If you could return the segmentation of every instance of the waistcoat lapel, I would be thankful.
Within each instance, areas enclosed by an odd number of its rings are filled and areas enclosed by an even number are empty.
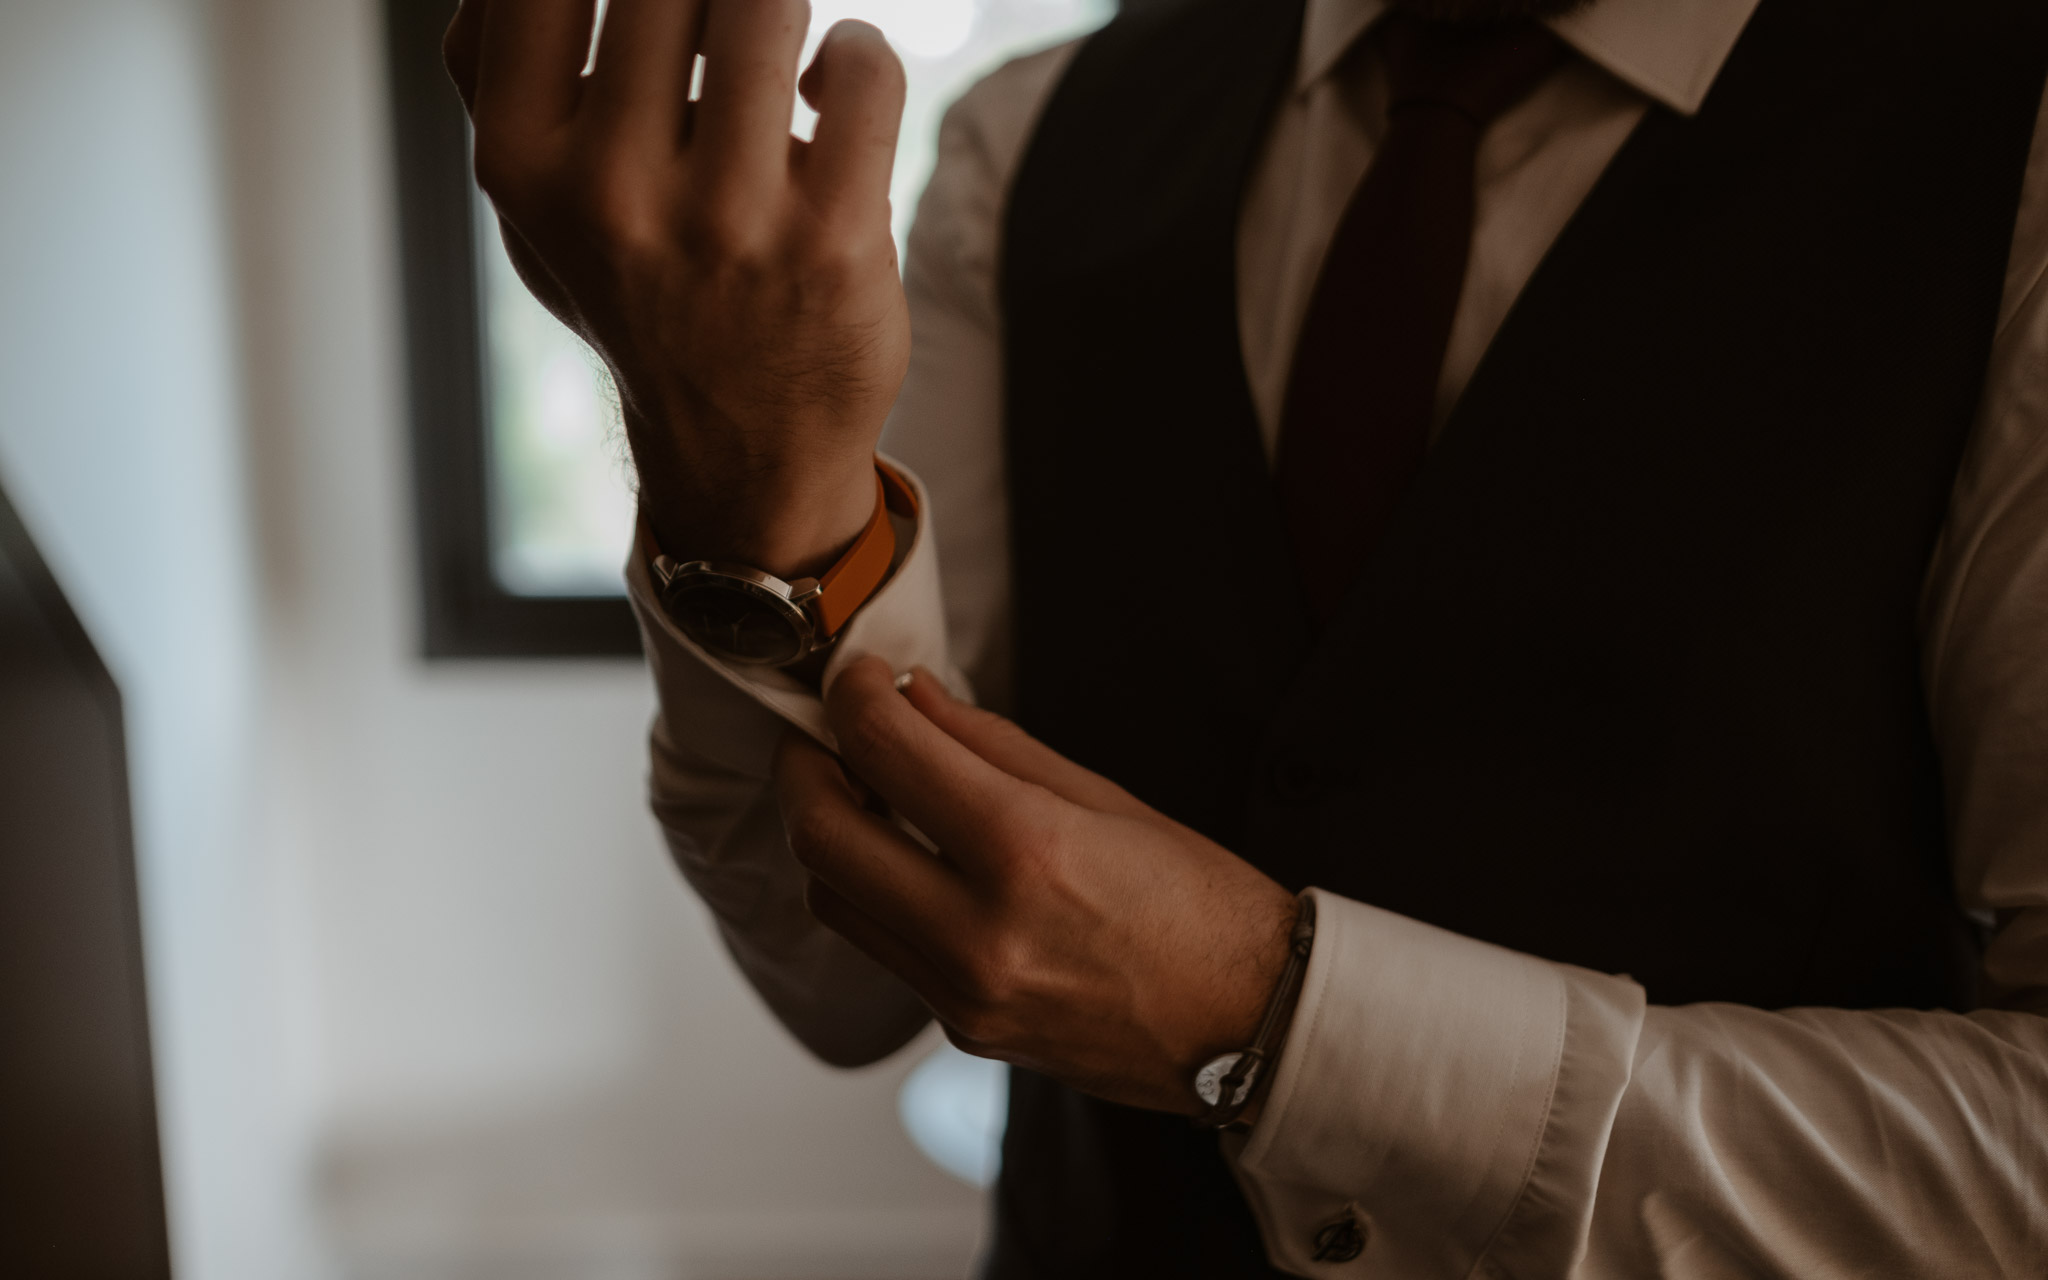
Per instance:
[[[1054,94],[1013,188],[1002,289],[1007,314],[1008,448],[1017,598],[1020,718],[1076,760],[1114,768],[1135,793],[1162,797],[1180,785],[1178,767],[1143,744],[1168,739],[1245,769],[1280,690],[1306,650],[1308,627],[1281,529],[1240,349],[1234,260],[1238,206],[1268,118],[1296,63],[1302,1],[1199,0],[1137,11],[1098,34],[1079,52],[1065,82],[1090,89]],[[1199,680],[1199,693],[1170,679],[1132,682],[1119,662],[1033,661],[1083,634],[1160,654]],[[1183,820],[1226,842],[1243,835],[1241,801],[1221,794],[1179,809]],[[1109,708],[1120,729],[1105,740],[1097,712]]]

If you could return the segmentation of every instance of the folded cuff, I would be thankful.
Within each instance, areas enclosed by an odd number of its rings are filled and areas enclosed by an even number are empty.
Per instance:
[[[636,545],[626,567],[628,594],[640,622],[645,649],[653,672],[666,733],[682,749],[748,777],[768,777],[775,747],[786,725],[795,725],[828,747],[834,746],[818,692],[775,668],[730,664],[713,657],[680,631],[659,604],[651,573]],[[844,628],[822,675],[827,688],[849,661],[864,655],[880,656],[899,672],[921,665],[940,675],[961,697],[969,694],[964,681],[949,662],[938,566],[929,525],[930,500],[921,481],[900,463],[887,459],[916,491],[920,515],[911,532],[909,548],[890,575]]]
[[[1636,983],[1517,954],[1318,890],[1318,932],[1306,982],[1272,1088],[1256,1127],[1230,1154],[1275,1266],[1302,1276],[1464,1277],[1475,1274],[1566,1274],[1584,1249],[1599,1166],[1630,1069],[1645,1004]],[[1350,1258],[1316,1258],[1327,1229],[1349,1217],[1357,1222],[1364,1250]]]

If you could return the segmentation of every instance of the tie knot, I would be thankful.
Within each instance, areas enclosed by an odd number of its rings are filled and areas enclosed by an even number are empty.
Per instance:
[[[1455,111],[1481,130],[1529,94],[1563,58],[1566,47],[1545,25],[1525,20],[1485,23],[1458,23],[1424,20],[1397,9],[1384,20],[1383,49],[1388,74],[1391,110],[1396,114],[1415,107],[1439,107]]]

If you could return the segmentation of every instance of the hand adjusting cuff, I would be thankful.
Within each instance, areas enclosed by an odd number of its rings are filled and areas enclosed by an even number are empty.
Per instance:
[[[744,665],[788,665],[830,645],[851,618],[886,580],[898,550],[891,512],[916,520],[917,502],[914,488],[898,471],[878,458],[876,462],[877,503],[869,522],[848,550],[821,577],[787,581],[749,566],[701,560],[679,564],[655,549],[643,521],[642,532],[663,608],[684,634],[718,659]]]
[[[1231,1126],[1268,1084],[1291,1021],[1290,1015],[1303,983],[1314,939],[1316,914],[1314,898],[1304,893],[1299,900],[1299,913],[1290,935],[1290,948],[1286,965],[1266,1011],[1253,1045],[1212,1059],[1197,1072],[1192,1086],[1204,1109],[1193,1118],[1198,1125],[1217,1128]]]

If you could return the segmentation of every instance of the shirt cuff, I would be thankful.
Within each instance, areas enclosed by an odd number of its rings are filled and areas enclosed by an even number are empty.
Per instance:
[[[1629,1075],[1646,1002],[1637,984],[1494,947],[1316,889],[1319,926],[1302,995],[1267,1101],[1253,1130],[1226,1145],[1275,1267],[1303,1276],[1447,1277],[1566,1274],[1584,1251],[1601,1159]],[[1316,1258],[1325,1232],[1350,1217],[1364,1250],[1347,1257]]]
[[[629,598],[638,617],[667,732],[678,745],[745,776],[765,778],[770,775],[774,749],[785,725],[794,725],[828,747],[837,747],[826,723],[820,694],[777,668],[731,664],[718,660],[683,634],[660,606],[650,567],[636,545],[627,562],[626,577]],[[910,546],[887,579],[844,627],[823,671],[823,684],[827,689],[847,664],[864,655],[878,655],[899,673],[920,665],[940,676],[958,696],[970,696],[964,678],[950,666],[937,560],[930,528],[930,499],[920,479],[893,459],[886,459],[916,491],[919,514],[910,532]]]

